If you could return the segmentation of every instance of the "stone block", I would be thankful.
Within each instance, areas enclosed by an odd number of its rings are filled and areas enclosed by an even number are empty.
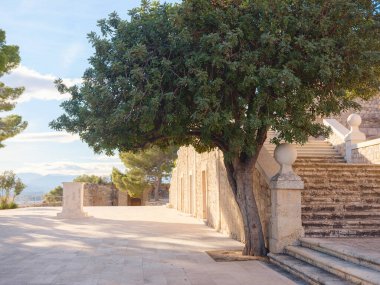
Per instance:
[[[62,212],[57,214],[57,218],[66,218],[70,219],[83,218],[88,217],[87,213],[83,212],[83,183],[73,182],[63,182],[63,203]]]
[[[271,214],[269,248],[270,252],[275,253],[282,253],[287,245],[293,245],[297,244],[299,239],[305,234],[302,226],[301,213],[301,189],[272,189],[271,198]]]

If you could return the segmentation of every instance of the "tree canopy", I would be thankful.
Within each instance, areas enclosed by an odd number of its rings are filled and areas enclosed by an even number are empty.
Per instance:
[[[148,145],[193,145],[197,151],[206,151],[217,147],[223,152],[230,185],[243,218],[246,244],[244,254],[265,254],[262,231],[255,198],[252,193],[252,171],[269,128],[278,132],[276,143],[282,141],[304,143],[309,136],[327,135],[328,129],[315,120],[319,117],[334,115],[350,108],[358,107],[354,100],[358,98],[368,99],[380,90],[380,42],[379,1],[367,0],[344,0],[330,1],[308,0],[271,1],[265,0],[186,0],[179,4],[160,4],[144,0],[140,7],[130,11],[130,20],[123,20],[115,13],[99,22],[100,34],[91,32],[88,38],[96,51],[89,61],[91,65],[84,74],[82,85],[68,88],[58,80],[58,90],[72,94],[72,98],[61,105],[66,113],[50,124],[53,128],[77,134],[97,152],[129,151],[142,149]]]
[[[119,156],[127,169],[125,175],[116,169],[113,169],[112,176],[112,180],[119,190],[128,191],[129,195],[133,197],[141,197],[144,191],[150,188],[154,189],[155,200],[159,199],[158,195],[162,179],[170,176],[177,154],[178,147],[172,147],[162,150],[157,147],[153,147],[135,153],[131,152],[121,152]]]
[[[19,49],[17,46],[11,45],[6,45],[6,38],[5,31],[0,29],[0,77],[9,72],[13,69],[17,67],[20,62]],[[1,143],[8,138],[12,137],[16,135],[22,131],[27,127],[27,124],[24,120],[23,122],[21,117],[17,115],[8,115],[8,116],[0,118],[0,148],[5,146]],[[0,82],[0,111],[12,111],[15,107],[15,100],[21,95],[25,88],[15,88],[7,87],[4,83]]]
[[[84,174],[77,177],[72,181],[75,182],[89,183],[96,184],[108,184],[110,183],[107,178],[99,176],[93,175],[88,175]]]
[[[58,205],[62,204],[63,198],[63,188],[62,186],[58,186],[56,187],[46,194],[44,196],[44,203],[50,205]]]

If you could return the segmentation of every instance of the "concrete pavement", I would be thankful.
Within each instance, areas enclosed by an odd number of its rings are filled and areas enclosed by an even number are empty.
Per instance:
[[[255,285],[275,284],[288,285],[301,283],[291,280],[280,272],[273,270],[271,265],[258,261],[230,262],[215,262],[204,252],[210,250],[241,249],[242,244],[218,233],[193,218],[182,215],[172,209],[153,207],[86,207],[85,211],[93,217],[79,220],[62,220],[55,217],[62,208],[29,208],[0,211],[0,285],[44,284],[99,285],[103,284],[144,285]]]

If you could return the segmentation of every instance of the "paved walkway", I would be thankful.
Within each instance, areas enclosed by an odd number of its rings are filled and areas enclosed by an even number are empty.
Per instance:
[[[243,248],[241,243],[225,237],[192,218],[181,215],[174,210],[163,207],[89,207],[84,209],[93,217],[80,220],[60,220],[55,217],[61,208],[31,208],[0,211],[0,284],[9,285],[38,284],[68,284],[72,285],[103,284],[143,285],[147,284],[164,285],[208,285],[279,284],[284,285],[297,284],[281,273],[273,270],[271,265],[258,261],[232,262],[214,262],[205,252],[206,250],[233,249]]]

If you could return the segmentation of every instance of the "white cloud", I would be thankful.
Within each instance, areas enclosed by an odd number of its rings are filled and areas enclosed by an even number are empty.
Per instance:
[[[80,139],[78,135],[73,135],[66,132],[43,132],[39,133],[22,133],[14,137],[7,140],[7,142],[20,142],[24,143],[39,142],[46,142],[65,143],[69,143],[80,140]]]
[[[55,86],[54,81],[58,78],[49,74],[42,74],[34,70],[21,65],[17,68],[12,71],[9,75],[2,77],[2,81],[7,85],[13,87],[18,87],[22,86],[25,87],[25,91],[17,101],[18,103],[25,102],[35,99],[44,100],[66,100],[70,98],[70,94],[60,94],[57,90]],[[75,79],[64,78],[63,81],[66,85],[70,86],[81,83],[82,79]]]
[[[35,173],[43,175],[53,174],[66,175],[81,175],[86,174],[91,175],[106,176],[111,174],[113,167],[123,168],[123,164],[120,162],[111,161],[113,162],[83,162],[61,161],[56,162],[38,163],[27,163],[22,167],[16,169],[16,173]]]

